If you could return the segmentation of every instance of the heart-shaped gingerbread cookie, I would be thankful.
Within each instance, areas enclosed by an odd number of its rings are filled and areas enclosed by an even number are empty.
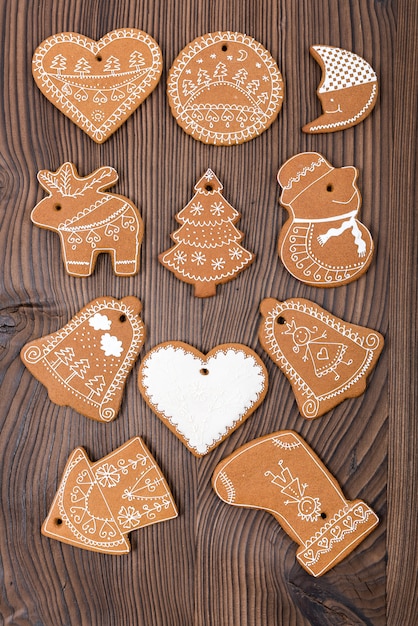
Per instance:
[[[44,40],[37,49],[33,57],[33,76],[38,87],[49,100],[97,143],[103,143],[133,112],[145,99],[158,84],[162,70],[162,56],[160,48],[154,39],[145,32],[135,29],[120,29],[109,32],[97,42],[80,34],[68,32],[56,34]]]
[[[206,454],[218,445],[247,418],[262,402],[267,391],[268,377],[266,369],[260,358],[250,349],[244,345],[231,343],[217,346],[205,355],[189,345],[181,342],[167,342],[158,345],[147,354],[141,363],[138,382],[140,391],[147,403],[157,415],[194,455],[199,457]]]

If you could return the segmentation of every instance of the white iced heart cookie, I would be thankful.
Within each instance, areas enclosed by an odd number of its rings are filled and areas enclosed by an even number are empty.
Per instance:
[[[189,345],[181,342],[166,342],[156,346],[146,355],[141,364],[138,381],[140,391],[148,405],[195,456],[203,456],[217,446],[233,431],[240,426],[261,403],[266,395],[268,384],[268,377],[266,369],[260,358],[249,348],[240,344],[225,344],[217,346],[205,355]]]

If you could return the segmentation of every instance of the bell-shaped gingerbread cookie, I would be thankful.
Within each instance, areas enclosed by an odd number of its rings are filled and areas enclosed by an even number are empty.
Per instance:
[[[130,551],[130,545],[126,536],[132,531],[152,524],[177,517],[177,510],[166,481],[154,459],[140,438],[135,437],[113,452],[95,463],[90,462],[84,448],[76,448],[69,457],[61,482],[47,517],[42,527],[42,534],[67,544],[93,551],[109,554],[124,554]]]
[[[347,398],[360,396],[365,390],[367,377],[374,367],[383,348],[384,342],[382,335],[376,331],[361,326],[350,324],[334,316],[311,301],[303,299],[291,299],[281,302],[272,298],[267,298],[261,302],[260,308],[263,318],[259,331],[259,339],[264,349],[289,380],[292,386],[300,412],[307,419],[317,418],[341,403]]]
[[[297,279],[310,285],[321,287],[334,287],[346,284],[359,278],[369,267],[373,254],[373,243],[369,230],[356,219],[362,199],[357,184],[358,170],[351,166],[335,168],[320,154],[315,152],[307,152],[298,154],[287,160],[278,172],[277,179],[283,189],[280,202],[289,211],[289,218],[284,225],[279,237],[278,246],[279,255],[287,270]]]
[[[140,318],[141,302],[133,296],[119,300],[109,297],[98,298],[87,305],[59,331],[26,344],[21,351],[21,358],[28,369],[39,381],[47,387],[50,400],[61,406],[69,406],[87,417],[104,422],[109,422],[115,418],[120,407],[126,379],[136,360],[145,339],[145,328]]]
[[[304,569],[314,576],[321,576],[347,556],[378,524],[378,518],[371,508],[361,500],[347,501],[337,482],[313,451],[299,435],[292,431],[280,431],[252,441],[239,448],[216,467],[212,481],[215,492],[225,502],[234,506],[263,509],[271,513],[298,546],[297,559]]]
[[[350,51],[330,46],[316,45],[310,47],[310,53],[322,68],[322,78],[317,91],[317,95],[321,102],[323,114],[312,122],[305,125],[301,130],[306,133],[320,133],[333,132],[352,127],[365,119],[375,106],[378,92],[377,77],[372,67],[364,59]]]

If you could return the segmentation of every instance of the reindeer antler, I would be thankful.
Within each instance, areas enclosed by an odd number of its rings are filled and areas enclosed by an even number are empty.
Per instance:
[[[47,170],[41,170],[38,174],[38,179],[43,188],[52,195],[56,190],[63,196],[72,196],[70,197],[82,196],[88,190],[94,188],[97,190],[104,189],[112,185],[119,179],[116,170],[111,167],[102,167],[85,177],[80,177],[75,166],[70,162],[66,162],[55,172]],[[74,183],[80,183],[77,187]]]

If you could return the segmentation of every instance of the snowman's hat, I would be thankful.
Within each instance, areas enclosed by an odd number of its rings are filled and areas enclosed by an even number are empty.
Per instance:
[[[315,182],[329,173],[335,168],[320,154],[316,152],[305,152],[296,155],[287,160],[280,169],[277,175],[277,179],[283,190],[280,200],[283,205],[289,205],[302,193]]]

